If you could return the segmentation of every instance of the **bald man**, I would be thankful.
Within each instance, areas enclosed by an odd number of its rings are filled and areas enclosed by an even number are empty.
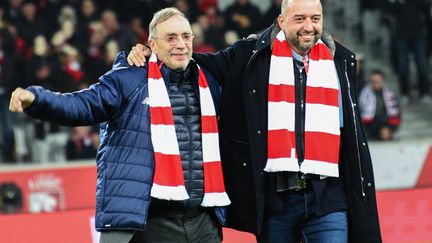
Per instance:
[[[220,117],[221,152],[225,181],[232,203],[228,208],[227,226],[256,234],[259,242],[330,242],[334,243],[357,242],[381,242],[375,194],[375,187],[370,153],[360,119],[355,92],[356,62],[354,53],[333,40],[330,34],[323,30],[323,12],[320,0],[284,0],[277,22],[267,29],[258,37],[238,41],[231,47],[215,54],[194,55],[194,60],[209,69],[223,85],[223,92]],[[144,65],[143,46],[136,46],[128,57],[129,64]]]

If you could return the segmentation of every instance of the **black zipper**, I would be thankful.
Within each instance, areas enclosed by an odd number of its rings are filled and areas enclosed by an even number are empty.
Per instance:
[[[300,88],[299,86],[300,94],[300,122],[300,129],[299,133],[301,145],[301,148],[297,147],[298,153],[300,153],[299,159],[300,158],[301,159],[300,163],[304,161],[305,153],[304,154],[305,149],[304,145],[305,137],[304,132],[305,134],[305,108],[306,110],[305,103],[305,98],[306,100],[305,93],[305,84],[306,80],[304,78],[303,71],[305,70],[304,67],[300,70],[300,80],[299,78],[300,84]]]
[[[363,201],[366,201],[366,196],[364,188],[364,179],[362,171],[361,160],[360,151],[358,141],[358,132],[356,118],[356,114],[353,100],[351,94],[350,84],[347,72],[347,62],[348,61],[344,60],[345,66],[345,68],[344,72],[348,87],[348,94],[351,106],[351,108],[353,115],[353,119],[355,135],[355,140],[357,151],[358,167],[359,165],[360,176],[361,180],[360,181]]]

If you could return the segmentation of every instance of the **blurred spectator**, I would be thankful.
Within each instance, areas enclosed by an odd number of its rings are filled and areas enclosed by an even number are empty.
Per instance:
[[[224,34],[225,30],[224,25],[224,21],[222,17],[215,6],[210,5],[205,9],[205,13],[197,18],[197,22],[201,27],[203,31],[204,42],[212,46],[217,50],[222,49],[226,47],[224,40]]]
[[[176,0],[174,8],[175,7],[183,13],[190,21],[193,20],[193,16],[194,17],[191,9],[190,6],[189,2],[185,0]]]
[[[34,134],[35,129],[34,128],[34,122],[24,115],[17,114],[14,118],[13,124],[14,142],[14,159],[19,162],[26,161],[31,161],[31,144],[33,144]]]
[[[59,16],[62,9],[66,2],[66,1],[62,0],[46,0],[42,1],[36,1],[38,10],[38,15],[43,16],[47,24],[47,29],[50,35],[56,30],[59,28],[58,17]],[[70,4],[69,1],[68,0],[66,4]]]
[[[401,113],[398,98],[394,92],[390,90],[388,86],[385,83],[386,76],[381,70],[374,70],[370,76],[370,83],[364,87],[360,94],[359,99],[361,117],[367,133],[372,139],[391,140],[401,121]]]
[[[49,53],[49,47],[45,37],[43,35],[35,36],[33,47],[33,52],[31,58],[26,62],[24,78],[21,83],[25,87],[32,85],[43,85],[47,79],[49,79],[52,69],[49,65],[50,61]]]
[[[92,21],[97,21],[99,16],[98,15],[97,8],[93,0],[83,0],[81,4],[79,15],[79,25],[82,29],[83,30],[88,31],[89,25]]]
[[[29,121],[23,117],[18,117],[19,122],[14,125],[16,141],[22,141],[18,143],[20,147],[29,147],[18,154],[22,158],[35,162],[62,161],[66,160],[63,147],[67,139],[66,135],[58,125],[49,122],[37,121]],[[31,57],[26,63],[24,67],[25,73],[23,76],[23,86],[38,85],[49,87],[54,91],[63,92],[70,92],[78,89],[78,83],[72,82],[72,78],[61,68],[59,61],[59,57],[53,54],[48,43],[43,35],[39,35],[34,38],[33,51]],[[33,141],[29,144],[22,142],[23,139]],[[63,44],[62,48],[69,46]]]
[[[11,23],[15,24],[20,20],[22,16],[21,14],[22,0],[8,0],[7,3],[5,10],[5,20]]]
[[[65,72],[78,87],[80,83],[84,77],[84,72],[81,67],[80,55],[77,49],[70,45],[63,45],[61,49],[61,58],[62,68]]]
[[[194,52],[199,53],[214,52],[216,51],[214,47],[203,42],[203,31],[201,27],[202,26],[197,23],[195,23],[191,25],[193,35],[195,36],[194,39]]]
[[[26,49],[24,53],[28,55],[31,54],[31,50],[34,38],[38,35],[42,34],[49,37],[48,30],[48,25],[45,19],[37,14],[37,9],[35,3],[29,1],[22,4],[22,18],[18,21],[17,26],[19,38],[23,40]]]
[[[107,69],[104,60],[104,47],[106,39],[106,35],[107,35],[105,30],[100,22],[92,22],[89,27],[90,31],[89,43],[84,54],[85,58],[83,65],[88,77],[91,81],[96,82],[100,74],[105,72]]]
[[[56,60],[56,65],[58,62],[58,67],[60,71],[61,78],[67,80],[72,86],[79,87],[84,79],[86,77],[81,65],[81,61],[82,57],[78,49],[71,44],[67,43],[69,36],[74,33],[73,27],[68,24],[66,24],[63,29],[60,30],[55,33],[51,41],[53,49],[53,54]],[[76,90],[76,88],[73,90],[67,90],[72,91]],[[66,23],[70,23],[68,20]]]
[[[36,120],[33,127],[34,130],[32,135],[26,134],[27,138],[31,139],[30,147],[31,151],[31,161],[36,162],[42,163],[51,162],[59,162],[66,161],[65,145],[68,139],[68,133],[58,125],[53,123],[44,121]]]
[[[427,54],[428,42],[427,36],[429,12],[431,7],[429,0],[412,0],[408,1],[404,0],[386,0],[384,6],[384,8],[396,17],[396,46],[398,66],[398,70],[400,86],[400,90],[402,95],[401,102],[404,104],[411,102],[410,87],[411,82],[409,72],[409,67],[410,61],[409,56],[410,52],[414,54],[418,77],[418,92],[421,102],[425,104],[432,104],[432,100],[429,91],[429,75],[428,74],[429,62]]]
[[[50,51],[50,48],[44,36],[41,35],[36,37],[34,43],[33,54],[30,60],[26,64],[25,68],[25,72],[23,86],[27,87],[31,85],[40,85],[46,87],[50,87],[51,90],[58,92],[69,92],[77,90],[78,86],[60,69],[60,65],[59,61],[56,56],[53,56]]]
[[[382,49],[384,39],[383,36],[385,36],[388,29],[383,26],[381,25],[383,21],[383,17],[381,13],[380,4],[381,0],[380,1],[374,0],[360,0],[360,10],[362,21],[359,22],[357,31],[358,31],[360,39],[364,44],[365,48],[368,51],[375,53]],[[377,31],[377,28],[381,29],[381,31]],[[385,26],[386,27],[390,26]]]
[[[126,29],[120,25],[114,12],[110,10],[106,10],[102,13],[101,18],[102,24],[105,29],[107,33],[107,41],[111,40],[115,40],[118,43],[120,50],[130,50],[133,45],[137,42],[136,38]]]
[[[281,11],[281,6],[282,0],[272,0],[272,4],[268,10],[267,10],[262,19],[262,20],[258,21],[261,23],[260,28],[260,29],[264,29],[271,25],[277,18],[280,15]]]
[[[99,0],[95,0],[96,5],[101,11],[109,9],[114,11],[116,14],[117,20],[122,23],[126,23],[130,21],[131,17],[140,16],[145,26],[149,26],[148,25],[153,15],[153,13],[167,5],[166,0],[133,0],[129,1],[109,0],[105,0],[101,1]],[[169,1],[170,6],[174,6],[174,0]]]
[[[13,121],[12,113],[8,110],[10,95],[16,85],[15,76],[15,43],[12,35],[7,28],[7,24],[4,20],[4,9],[0,7],[0,114],[2,130],[1,142],[2,146],[2,160],[8,162],[13,161],[13,146],[14,142],[13,135]]]
[[[111,40],[106,43],[105,48],[104,62],[105,64],[105,70],[109,70],[112,65],[113,64],[118,53],[120,51],[118,43],[114,40]]]
[[[225,31],[224,40],[226,45],[228,46],[232,46],[239,38],[238,34],[236,33],[238,32],[232,31],[227,31],[226,33]]]
[[[149,33],[148,32],[142,25],[141,19],[139,17],[135,17],[130,20],[129,28],[135,36],[135,38],[139,41],[137,42],[146,45],[148,40]]]
[[[78,13],[78,17],[77,30],[79,33],[80,38],[82,38],[82,42],[83,46],[78,46],[79,49],[81,53],[85,53],[87,48],[89,44],[90,37],[92,33],[93,29],[92,31],[91,25],[99,20],[99,17],[96,6],[93,0],[83,0],[80,7],[80,12]]]
[[[84,50],[86,45],[88,44],[86,32],[83,30],[78,30],[78,18],[75,10],[72,6],[66,5],[61,10],[57,20],[59,24],[59,31],[63,34],[65,39],[64,42],[69,44],[73,46],[79,50]]]
[[[226,28],[229,30],[233,30],[237,32],[240,37],[246,37],[251,34],[258,30],[259,26],[259,20],[261,19],[261,15],[259,9],[247,0],[236,0],[233,4],[229,6],[225,11]]]
[[[205,13],[206,12],[208,8],[217,8],[217,5],[218,1],[216,0],[198,0],[197,4],[198,6],[198,8],[201,13]]]
[[[98,133],[95,131],[90,129],[89,127],[84,126],[82,127],[74,127],[72,133],[72,137],[67,141],[66,148],[66,156],[67,160],[91,159],[95,158],[98,146]]]

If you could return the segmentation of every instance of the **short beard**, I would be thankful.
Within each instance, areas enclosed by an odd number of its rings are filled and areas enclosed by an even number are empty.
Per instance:
[[[290,35],[286,34],[284,35],[287,37],[287,41],[293,46],[299,50],[304,53],[308,53],[311,49],[317,42],[320,39],[321,35],[319,35],[319,33],[315,31],[314,33],[315,37],[313,43],[307,44],[301,44],[299,39],[300,35],[300,33],[297,33],[294,37]]]

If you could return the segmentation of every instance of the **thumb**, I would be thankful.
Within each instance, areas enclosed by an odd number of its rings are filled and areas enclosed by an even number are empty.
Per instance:
[[[34,101],[35,97],[35,95],[31,92],[24,89],[23,88],[22,92],[19,93],[19,97],[20,101],[24,102],[22,103],[26,103],[30,104]]]
[[[150,49],[146,48],[143,52],[145,56],[146,57],[147,57],[151,56],[152,52]]]

